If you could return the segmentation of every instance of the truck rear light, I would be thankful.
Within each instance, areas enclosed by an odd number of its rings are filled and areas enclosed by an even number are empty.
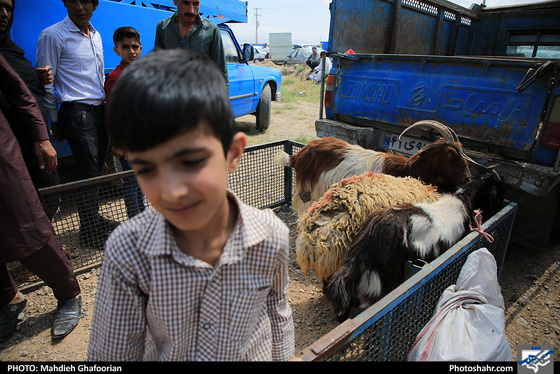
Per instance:
[[[560,97],[556,97],[550,113],[548,121],[541,142],[541,146],[546,147],[560,149]]]
[[[335,75],[333,74],[329,74],[326,81],[325,90],[324,103],[326,108],[332,108],[333,102],[333,95],[335,79]]]

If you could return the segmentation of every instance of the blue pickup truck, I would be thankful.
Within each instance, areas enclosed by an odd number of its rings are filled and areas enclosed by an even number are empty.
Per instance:
[[[475,4],[468,9],[444,0],[332,0],[328,56],[333,59],[333,66],[323,88],[324,101],[316,126],[318,136],[335,136],[369,148],[394,151],[410,155],[435,138],[426,130],[411,130],[400,143],[397,136],[408,126],[422,119],[436,120],[450,127],[457,133],[469,156],[484,166],[494,165],[507,184],[506,197],[519,205],[512,240],[539,247],[546,246],[559,205],[560,184],[560,1],[551,1],[493,8]]]
[[[242,48],[227,23],[247,22],[247,3],[239,0],[206,0],[201,3],[200,14],[218,24],[222,36],[228,69],[231,104],[236,117],[252,114],[256,115],[256,128],[263,131],[269,127],[271,114],[271,101],[281,101],[281,72],[277,69],[249,64],[254,55],[253,46],[245,43]],[[123,26],[132,26],[138,30],[142,39],[143,55],[153,49],[157,22],[170,16],[176,9],[172,0],[155,0],[148,2],[129,0],[99,0],[99,6],[95,11],[91,21],[94,27],[102,34],[106,75],[120,63],[120,58],[113,51],[113,33],[116,28]],[[17,2],[14,14],[14,23],[11,29],[11,37],[25,52],[25,56],[35,65],[38,36],[43,29],[63,19],[67,13],[62,1],[58,0],[26,0]],[[59,143],[53,142],[60,158],[72,154],[66,142]]]

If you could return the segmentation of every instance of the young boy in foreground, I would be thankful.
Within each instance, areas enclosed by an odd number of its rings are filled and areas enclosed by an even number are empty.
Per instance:
[[[247,206],[227,190],[228,174],[237,169],[246,144],[244,133],[235,131],[235,122],[223,76],[209,60],[198,53],[181,50],[162,50],[152,52],[126,69],[114,87],[108,109],[108,125],[112,141],[126,152],[143,191],[155,209],[149,209],[120,225],[107,241],[94,309],[88,359],[105,361],[124,360],[287,360],[294,354],[294,332],[291,309],[288,304],[288,228],[269,210],[260,210]]]

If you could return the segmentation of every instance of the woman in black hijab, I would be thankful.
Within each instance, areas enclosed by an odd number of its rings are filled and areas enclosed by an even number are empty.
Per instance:
[[[44,84],[52,82],[52,74],[50,74],[50,67],[38,69],[32,66],[31,62],[24,57],[24,52],[10,37],[10,32],[13,22],[13,18],[16,0],[11,0],[12,6],[11,17],[3,30],[0,22],[0,51],[14,70],[15,70],[25,83],[37,101],[47,127],[48,119],[44,105]],[[40,169],[33,148],[33,141],[27,137],[23,131],[10,120],[14,113],[8,108],[2,106],[2,111],[7,118],[22,150],[22,154],[33,183],[36,189],[52,186],[60,183],[59,175],[56,170],[51,174]],[[52,219],[54,215],[58,210],[60,203],[60,194],[52,194],[41,200],[48,218]]]
[[[13,0],[0,0],[0,122],[0,197],[0,235],[1,239],[0,244],[0,342],[7,340],[15,331],[18,322],[22,317],[27,305],[27,301],[8,271],[6,264],[17,261],[44,281],[53,291],[58,302],[51,332],[53,338],[62,338],[71,332],[79,322],[81,310],[80,287],[60,241],[53,229],[51,222],[39,200],[36,189],[30,177],[31,168],[25,164],[22,154],[24,149],[22,143],[31,144],[30,148],[37,151],[37,156],[34,151],[28,161],[37,159],[34,163],[40,170],[39,161],[44,168],[46,176],[56,168],[56,153],[50,142],[46,124],[34,94],[38,94],[37,98],[42,101],[42,84],[37,72],[23,56],[23,51],[7,37],[13,20]],[[10,62],[3,56],[4,52],[10,58]],[[21,135],[18,140],[15,135],[16,131]],[[18,69],[17,73],[12,65]]]

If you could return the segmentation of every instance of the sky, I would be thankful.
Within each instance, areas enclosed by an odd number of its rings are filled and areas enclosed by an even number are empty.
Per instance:
[[[248,22],[241,24],[227,24],[233,29],[237,39],[241,43],[252,43],[257,44],[268,43],[269,33],[292,32],[292,44],[318,44],[322,41],[328,41],[330,17],[329,6],[330,0],[248,0]],[[542,0],[486,0],[486,5],[490,7],[495,6],[534,2]],[[467,8],[473,3],[482,3],[482,0],[452,0],[452,2]],[[255,26],[258,19],[258,28]]]

